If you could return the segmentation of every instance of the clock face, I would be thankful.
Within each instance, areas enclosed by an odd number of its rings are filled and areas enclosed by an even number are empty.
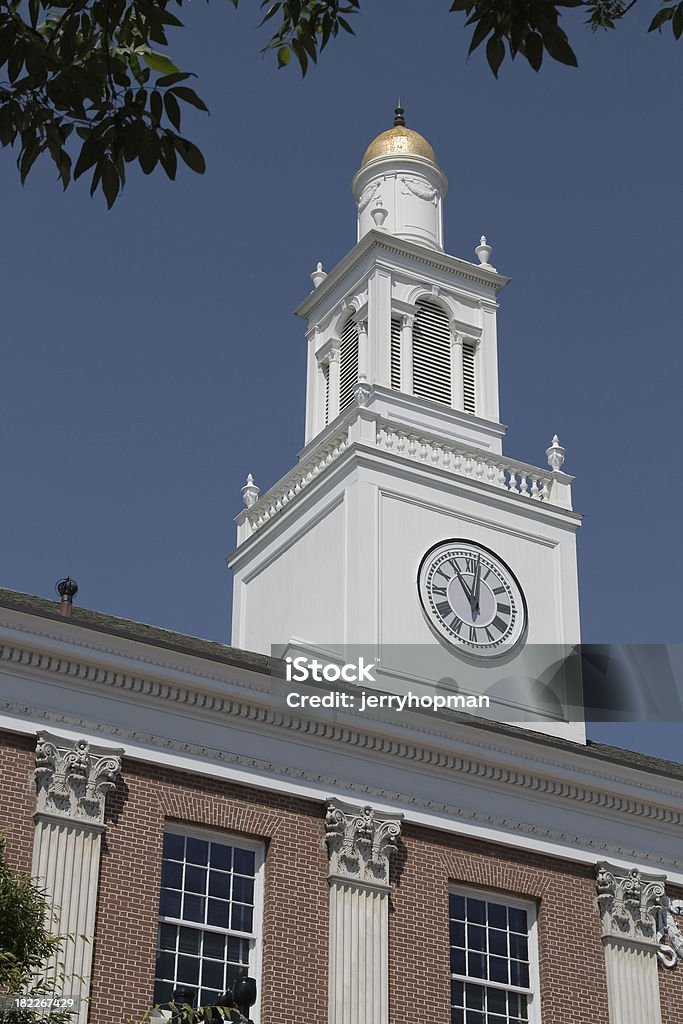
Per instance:
[[[438,544],[427,552],[421,563],[418,575],[418,591],[423,610],[430,624],[442,640],[457,649],[476,657],[501,656],[521,640],[526,630],[526,603],[520,586],[511,570],[492,552],[478,544],[462,540],[450,540]]]

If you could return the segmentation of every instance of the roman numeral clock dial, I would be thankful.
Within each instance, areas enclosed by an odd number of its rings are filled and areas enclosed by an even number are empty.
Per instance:
[[[527,619],[526,602],[521,587],[509,567],[490,550],[473,542],[450,540],[441,543],[430,549],[422,560],[418,575],[418,592],[423,611],[431,627],[449,646],[475,657],[501,656],[522,641],[526,631]]]

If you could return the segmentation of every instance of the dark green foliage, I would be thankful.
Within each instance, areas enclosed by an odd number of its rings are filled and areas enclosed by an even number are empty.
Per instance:
[[[49,921],[50,909],[44,895],[29,878],[16,877],[7,864],[4,856],[5,842],[0,834],[0,993],[19,994],[28,986],[32,995],[54,995],[54,986],[44,985],[35,979],[52,956],[58,953],[64,940],[58,936],[51,935],[46,926]],[[17,1009],[0,1010],[0,1024],[65,1024],[72,1018],[70,1013],[37,1014],[35,1010],[30,1011]]]
[[[0,145],[18,147],[18,168],[23,183],[37,158],[45,153],[54,162],[63,187],[86,172],[92,172],[90,191],[101,190],[110,208],[124,187],[127,164],[136,162],[146,175],[160,166],[170,179],[176,178],[178,156],[192,171],[203,173],[206,165],[198,147],[180,135],[183,103],[206,112],[204,103],[187,83],[191,73],[180,71],[164,51],[168,29],[183,27],[173,9],[181,8],[184,0],[0,0]],[[466,15],[466,24],[473,27],[470,53],[485,42],[486,60],[496,77],[506,56],[522,56],[535,71],[540,69],[544,55],[571,67],[578,62],[559,19],[563,8],[582,8],[592,29],[613,29],[638,0],[454,0],[449,10]],[[287,67],[293,56],[303,75],[338,32],[354,33],[348,18],[359,10],[359,0],[250,0],[262,9],[261,25],[275,26],[264,51],[273,51],[279,68]],[[650,24],[650,32],[670,23],[676,40],[683,34],[683,2],[663,5]]]

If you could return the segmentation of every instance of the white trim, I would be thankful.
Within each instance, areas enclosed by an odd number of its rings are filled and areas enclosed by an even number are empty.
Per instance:
[[[454,882],[449,887],[449,896],[452,894],[475,898],[488,902],[496,902],[506,906],[524,910],[527,914],[528,931],[527,935],[529,959],[529,979],[530,985],[528,989],[455,974],[449,971],[450,978],[472,984],[530,995],[528,1007],[529,1013],[528,1024],[541,1024],[541,1000],[538,929],[538,905],[533,900],[522,898],[493,889],[464,886]]]

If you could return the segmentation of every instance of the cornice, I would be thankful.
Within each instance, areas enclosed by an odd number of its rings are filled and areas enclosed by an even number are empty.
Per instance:
[[[271,687],[208,674],[200,678],[240,688],[244,694],[226,696],[205,691],[189,684],[164,682],[147,676],[79,660],[78,647],[82,646],[90,652],[106,652],[121,657],[121,653],[91,644],[75,644],[75,654],[53,653],[19,646],[15,643],[0,643],[0,660],[21,667],[155,699],[183,705],[286,732],[301,733],[315,739],[410,762],[548,796],[595,809],[671,825],[683,824],[683,814],[667,805],[682,798],[680,788],[653,782],[653,775],[633,779],[633,775],[646,775],[635,768],[627,769],[632,775],[617,774],[597,759],[585,766],[559,759],[546,744],[534,751],[515,748],[504,735],[497,735],[495,741],[476,734],[476,724],[467,725],[468,737],[454,737],[463,743],[463,753],[450,753],[434,745],[453,741],[455,732],[462,724],[431,718],[427,721],[414,715],[404,727],[387,717],[372,718],[375,732],[349,721],[337,722],[299,715],[265,704],[265,699],[274,700]],[[592,785],[597,768],[602,782],[642,793],[642,797],[610,792],[609,788]],[[16,709],[34,719],[37,710],[7,701],[0,705],[15,715]],[[118,736],[121,732],[106,724],[97,726],[95,732]],[[164,666],[177,674],[178,666],[140,658],[140,663]],[[175,741],[149,737],[154,746],[173,746]],[[423,742],[410,740],[408,730],[424,738]],[[399,732],[399,736],[386,735],[386,729]],[[261,704],[249,698],[260,693]],[[64,639],[53,634],[43,634],[58,640]],[[16,630],[16,624],[0,623]],[[133,730],[129,738],[139,738]],[[34,629],[24,631],[36,636]]]
[[[416,263],[451,273],[456,272],[461,279],[499,291],[510,279],[494,271],[489,271],[456,257],[396,238],[390,234],[372,229],[355,245],[329,273],[319,288],[311,292],[295,310],[295,314],[308,319],[337,287],[353,273],[365,257],[375,251],[387,253],[393,256],[408,256]]]
[[[634,859],[647,862],[652,860],[651,852],[638,847],[609,842],[601,842],[573,832],[521,822],[515,817],[509,818],[452,804],[365,784],[343,781],[339,778],[286,765],[278,765],[260,758],[248,757],[216,748],[159,737],[153,734],[110,725],[69,714],[52,712],[7,701],[0,701],[0,708],[14,715],[30,717],[91,734],[104,734],[108,737],[168,750],[227,765],[232,765],[294,780],[301,780],[319,787],[321,803],[326,799],[325,793],[339,788],[364,798],[370,797],[397,806],[408,806],[446,816],[451,820],[520,833],[528,837],[561,844],[567,848],[567,856],[571,859],[571,848],[589,850],[597,856],[606,854],[617,858]],[[683,859],[660,860],[663,865],[676,870],[683,868]],[[348,733],[345,729],[333,730]]]

